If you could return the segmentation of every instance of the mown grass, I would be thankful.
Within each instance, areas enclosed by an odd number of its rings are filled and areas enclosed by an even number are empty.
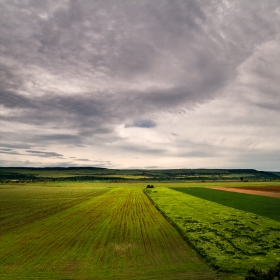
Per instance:
[[[156,188],[153,190],[146,190],[148,195],[157,207],[177,228],[181,233],[196,249],[200,254],[218,270],[230,273],[244,274],[247,269],[253,265],[258,264],[258,266],[265,268],[276,263],[280,258],[280,223],[276,221],[254,214],[228,207],[193,196],[166,188]]]
[[[7,227],[0,234],[0,279],[215,279],[215,274],[184,241],[179,234],[155,208],[139,187],[120,187],[108,189],[108,184],[104,184],[102,189],[99,184],[76,184],[58,186],[53,184],[27,186],[23,185],[12,188],[10,184],[6,189],[2,184],[0,191],[0,205],[6,201],[5,207],[1,207],[1,215],[6,219],[12,211],[11,224],[20,223],[16,226]],[[41,209],[46,209],[46,213],[42,216]],[[63,200],[72,202],[65,204]],[[34,214],[30,220],[30,213]]]
[[[214,202],[218,203],[222,205],[231,207],[248,212],[254,213],[280,222],[280,200],[277,198],[261,196],[231,192],[228,192],[220,190],[216,190],[204,188],[199,188],[172,188],[175,190]]]

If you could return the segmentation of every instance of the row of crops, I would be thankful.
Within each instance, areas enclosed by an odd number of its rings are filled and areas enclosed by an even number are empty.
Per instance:
[[[145,189],[147,196],[143,192],[143,184],[80,183],[53,183],[32,184],[0,184],[0,279],[177,279],[235,279],[243,279],[249,267],[266,268],[280,259],[280,222],[274,219],[263,216],[272,213],[279,205],[272,203],[271,198],[264,198],[264,202],[256,199],[246,201],[251,205],[245,212],[238,209],[242,205],[241,200],[236,198],[235,194],[224,192],[227,197],[222,196],[220,191],[192,187],[188,189],[180,188],[184,193],[164,187],[158,187]],[[227,200],[236,205],[236,209],[220,204]],[[221,272],[218,276],[208,264]],[[178,229],[172,227],[160,212]],[[263,205],[262,216],[257,210]],[[211,201],[215,198],[220,203]],[[199,257],[197,251],[204,259]]]
[[[0,226],[6,225],[4,230],[0,232],[0,279],[75,279],[79,280],[132,279],[174,279],[213,280],[217,277],[211,268],[202,261],[194,250],[182,239],[180,235],[157,210],[139,187],[118,187],[95,184],[81,184],[77,184],[56,186],[52,184],[36,185],[0,185],[0,205],[3,205],[0,214]]]
[[[181,233],[185,238],[212,266],[221,271],[236,273],[243,273],[250,267],[254,265],[265,268],[276,263],[280,258],[280,222],[249,212],[242,211],[190,195],[166,188],[156,188],[153,190],[144,190],[156,206],[171,222]]]

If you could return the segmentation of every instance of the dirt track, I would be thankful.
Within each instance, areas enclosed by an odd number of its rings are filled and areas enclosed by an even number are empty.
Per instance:
[[[265,187],[256,187],[248,188],[250,187],[244,188],[239,188],[241,187],[236,188],[220,187],[214,187],[213,189],[221,190],[226,191],[242,193],[257,195],[263,196],[267,196],[276,198],[280,198],[280,187],[275,187],[271,188]]]

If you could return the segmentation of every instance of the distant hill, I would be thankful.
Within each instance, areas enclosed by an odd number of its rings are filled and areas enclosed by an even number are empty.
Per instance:
[[[280,177],[280,172],[268,172],[274,174]]]
[[[176,180],[177,181],[189,181],[193,180],[208,181],[235,181],[240,179],[249,181],[256,180],[273,180],[280,179],[280,172],[271,172],[259,171],[252,169],[111,169],[96,167],[57,167],[35,168],[30,167],[26,168],[22,167],[0,167],[0,181],[59,181],[63,180],[70,181],[112,181],[135,180],[139,180],[143,181],[147,180],[164,181]]]

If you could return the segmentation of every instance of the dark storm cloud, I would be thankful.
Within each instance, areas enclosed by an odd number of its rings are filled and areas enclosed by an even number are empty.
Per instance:
[[[145,78],[150,75],[157,81],[168,81],[171,85],[170,90],[159,88],[144,91],[124,93],[117,89],[118,99],[124,102],[126,98],[138,101],[143,106],[148,107],[152,104],[160,110],[172,102],[172,106],[177,106],[183,102],[193,104],[209,98],[234,75],[235,66],[245,58],[248,51],[261,41],[262,37],[275,34],[275,28],[255,5],[236,3],[236,8],[228,19],[229,21],[216,22],[214,16],[220,16],[214,3],[198,1],[80,1],[64,1],[57,4],[52,1],[41,2],[27,1],[20,3],[16,1],[3,1],[1,7],[3,13],[1,35],[4,47],[3,54],[8,59],[15,59],[19,65],[42,67],[51,73],[62,78],[74,75],[81,76],[87,73],[92,77],[95,73],[104,74],[110,78],[123,80]],[[23,87],[28,78],[22,73],[17,73],[14,63],[10,66],[6,59],[3,63],[4,81],[12,80],[12,86],[1,89],[2,101],[5,106],[31,107],[38,102],[24,98],[18,93],[10,94],[14,90]],[[79,115],[88,115],[90,108],[81,104],[88,102],[87,98],[81,97],[71,99],[67,102],[61,97],[54,98],[57,92],[48,93],[49,99],[40,104],[46,111],[53,108],[55,112],[58,103],[63,111],[70,112],[73,106],[72,102],[78,106],[74,111]],[[97,103],[103,103],[103,107],[113,106],[105,92],[104,96],[93,97]],[[270,13],[277,7],[277,2],[269,1],[264,8]],[[241,7],[246,9],[246,21],[240,11]],[[260,30],[265,35],[258,37],[253,35]],[[227,41],[219,34],[226,31]],[[40,91],[46,93],[43,86]],[[111,114],[112,118],[119,117]],[[8,100],[7,95],[12,95]],[[135,111],[134,105],[131,111]],[[99,116],[102,112],[96,112]]]
[[[1,103],[2,105],[8,108],[32,108],[32,102],[25,97],[12,91],[1,91],[0,93],[0,97]]]
[[[60,140],[73,140],[73,142],[81,140],[80,136],[95,134],[104,134],[112,132],[112,125],[123,121],[126,119],[132,119],[148,112],[154,112],[161,109],[172,110],[187,93],[181,88],[171,88],[173,89],[161,91],[152,89],[148,92],[133,91],[129,92],[119,92],[117,100],[113,94],[98,94],[98,96],[91,96],[90,94],[86,96],[58,96],[54,94],[50,94],[46,96],[35,97],[37,98],[22,96],[14,92],[6,93],[0,93],[2,104],[7,108],[18,110],[15,115],[1,116],[3,120],[36,125],[51,125],[59,127],[75,128],[79,131],[80,135],[55,135],[37,136],[37,140]],[[129,125],[137,127],[154,127],[157,125],[150,120],[137,119]],[[196,97],[194,96],[190,102],[195,103]],[[141,108],[134,109],[141,103]],[[191,92],[189,95],[191,99]]]
[[[12,121],[22,123],[38,125],[51,125],[59,127],[76,128],[83,134],[87,127],[89,127],[93,133],[106,133],[106,126],[104,122],[110,123],[112,116],[111,110],[109,106],[106,106],[105,100],[98,100],[97,98],[73,96],[69,97],[65,96],[57,96],[54,94],[35,98],[29,97],[22,97],[15,93],[0,93],[2,103],[6,108],[21,109],[14,115],[2,116],[1,118],[7,121]],[[39,141],[43,139],[52,141],[56,140],[61,141],[66,140],[79,141],[80,137],[76,135],[53,134],[55,135],[38,135],[37,140]]]
[[[0,4],[0,119],[8,128],[9,124],[16,128],[0,138],[6,143],[4,147],[24,145],[20,141],[28,142],[31,149],[35,149],[36,143],[47,144],[61,143],[79,145],[86,143],[111,142],[118,138],[114,133],[115,126],[124,123],[128,126],[150,128],[157,128],[152,115],[161,112],[170,112],[174,114],[214,99],[224,87],[236,79],[239,66],[252,56],[256,49],[267,41],[275,39],[280,30],[279,5],[278,0],[259,1],[214,1],[166,0],[144,1],[107,0],[61,1],[45,0],[23,1],[3,0]],[[261,76],[265,76],[268,70],[264,67],[258,67],[262,63],[252,60],[250,71],[257,77],[251,83],[257,88],[256,92],[266,91],[265,98],[261,96],[254,97],[250,102],[266,108],[276,110],[279,102],[278,86],[269,82],[272,86],[267,90],[267,81],[254,82]],[[279,78],[278,71],[271,70],[268,80],[274,75]],[[22,128],[24,124],[32,127],[32,134]],[[273,53],[276,58],[279,51],[276,46]],[[272,96],[277,102],[267,101]],[[264,64],[273,63],[272,59]]]

